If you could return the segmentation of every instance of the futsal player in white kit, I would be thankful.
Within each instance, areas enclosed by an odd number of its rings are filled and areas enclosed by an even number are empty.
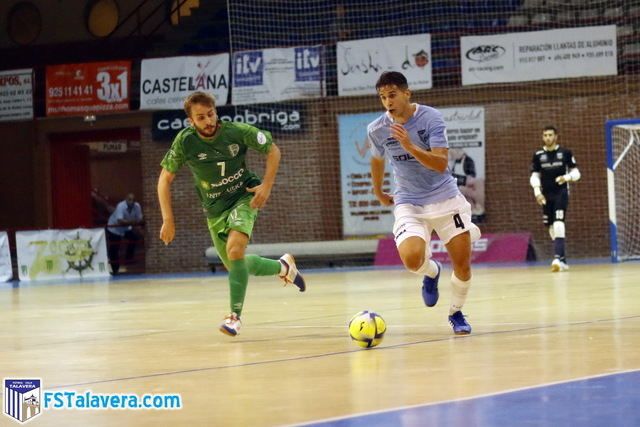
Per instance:
[[[480,237],[480,230],[471,221],[471,206],[458,189],[456,181],[448,167],[448,145],[445,125],[442,114],[432,107],[409,102],[411,95],[406,78],[402,73],[392,71],[383,73],[378,79],[376,89],[386,112],[369,124],[367,131],[372,153],[371,168],[373,191],[378,200],[385,206],[395,205],[394,212],[395,222],[393,228],[395,242],[404,265],[410,271],[423,276],[422,296],[426,305],[430,307],[435,306],[439,297],[438,284],[442,268],[440,263],[431,259],[430,237],[433,230],[445,244],[451,260],[453,271],[451,276],[452,294],[448,318],[455,334],[464,336],[472,331],[462,311],[471,282],[471,244]],[[384,193],[382,189],[386,158],[390,162],[396,188],[394,195]]]

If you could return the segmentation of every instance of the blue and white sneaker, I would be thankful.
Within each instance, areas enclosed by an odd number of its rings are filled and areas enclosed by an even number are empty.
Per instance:
[[[429,307],[433,307],[437,304],[439,297],[438,284],[442,266],[440,262],[434,260],[437,266],[438,270],[437,274],[433,279],[425,275],[423,281],[422,291],[422,295],[425,305]]]
[[[461,311],[458,311],[448,317],[450,325],[452,326],[453,330],[456,335],[465,335],[470,334],[472,329],[470,325],[466,320],[465,317]]]
[[[296,267],[295,261],[294,257],[290,254],[285,254],[278,260],[283,264],[285,268],[285,274],[279,277],[284,280],[285,286],[290,283],[292,283],[299,288],[300,293],[306,291],[306,285],[305,281],[303,277]]]

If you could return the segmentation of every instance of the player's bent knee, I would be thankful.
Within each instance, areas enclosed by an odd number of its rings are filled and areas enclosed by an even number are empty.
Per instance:
[[[565,238],[565,226],[564,222],[560,221],[555,221],[553,224],[553,233],[556,239],[557,238]]]
[[[241,245],[234,245],[227,248],[227,255],[230,260],[238,260],[244,258],[245,254],[245,247]]]
[[[424,255],[420,253],[410,253],[412,254],[407,254],[401,257],[404,265],[408,270],[415,271],[419,270],[424,263],[425,259]]]

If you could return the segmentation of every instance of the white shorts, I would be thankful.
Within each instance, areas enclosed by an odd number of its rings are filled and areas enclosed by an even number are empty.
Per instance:
[[[472,243],[480,238],[481,233],[478,227],[471,222],[471,206],[462,194],[442,202],[420,206],[409,204],[402,204],[395,206],[394,211],[395,222],[393,228],[394,239],[397,247],[407,238],[413,236],[422,238],[427,244],[428,249],[432,232],[436,232],[439,238],[446,244],[455,236],[469,231]]]

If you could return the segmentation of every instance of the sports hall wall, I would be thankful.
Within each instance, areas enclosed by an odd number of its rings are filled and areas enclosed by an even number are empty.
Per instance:
[[[608,118],[636,116],[640,110],[640,94],[629,88],[639,85],[635,77],[602,78],[595,87],[592,81],[527,85],[518,85],[518,91],[528,92],[527,100],[515,95],[508,101],[496,101],[494,88],[420,91],[414,94],[415,101],[439,107],[462,105],[484,105],[486,117],[486,212],[486,222],[480,225],[483,232],[527,231],[532,232],[539,256],[551,256],[551,246],[546,228],[542,224],[542,215],[529,185],[530,163],[533,153],[542,146],[541,127],[554,122],[559,128],[559,141],[573,150],[582,174],[581,181],[572,186],[567,224],[568,252],[573,257],[606,257],[609,253],[604,123]],[[379,100],[373,96],[365,99],[333,99],[321,104],[307,103],[309,114],[317,115],[317,119],[305,135],[290,139],[277,139],[283,155],[278,178],[267,207],[261,212],[253,237],[255,243],[342,239],[338,135],[335,117],[336,113],[354,113],[380,110]],[[203,269],[202,248],[210,246],[207,230],[197,205],[189,172],[182,170],[174,184],[174,198],[177,227],[176,241],[166,248],[154,235],[148,240],[147,267],[154,271]],[[143,144],[145,200],[149,230],[158,231],[161,221],[155,194],[158,164],[168,145],[151,143]],[[249,164],[257,170],[261,170],[262,159],[251,155]],[[620,93],[598,93],[604,87],[618,88]],[[380,230],[382,235],[390,230]]]
[[[486,221],[480,225],[483,232],[531,231],[540,256],[549,257],[551,246],[529,184],[529,164],[534,151],[542,147],[541,130],[544,125],[555,124],[560,131],[559,141],[573,150],[582,174],[582,180],[572,187],[567,223],[569,257],[603,257],[609,254],[607,211],[604,124],[607,119],[640,116],[640,80],[637,74],[620,69],[620,76],[468,88],[458,85],[434,85],[434,89],[414,92],[414,101],[438,107],[480,105],[485,108],[486,167]],[[0,172],[0,229],[49,228],[51,224],[50,138],[54,134],[95,130],[139,128],[141,137],[142,194],[138,195],[146,217],[146,264],[148,272],[201,271],[206,269],[204,251],[211,243],[188,169],[181,170],[173,186],[173,197],[176,220],[176,240],[166,248],[157,237],[161,222],[156,192],[159,163],[169,146],[167,142],[153,141],[151,135],[151,113],[138,111],[134,104],[130,113],[99,116],[93,125],[83,122],[81,117],[59,118],[38,118],[29,122],[0,123],[0,147],[6,157]],[[337,114],[382,111],[377,97],[373,94],[365,97],[345,97],[329,96],[318,100],[297,102],[304,107],[307,118],[303,132],[289,136],[277,136],[276,141],[283,153],[280,170],[269,203],[260,215],[253,237],[255,243],[331,240],[342,239],[340,172]],[[60,42],[91,38],[77,33],[86,31],[67,18],[60,20]],[[263,159],[251,152],[248,166],[262,173]],[[0,5],[0,15],[4,16],[3,10],[18,1],[9,1]],[[136,69],[143,56],[133,56]],[[118,52],[109,51],[107,56],[112,59]],[[137,93],[135,78],[131,89]],[[49,0],[53,7],[60,2]],[[0,38],[0,49],[6,45]],[[390,230],[380,230],[382,236]]]

